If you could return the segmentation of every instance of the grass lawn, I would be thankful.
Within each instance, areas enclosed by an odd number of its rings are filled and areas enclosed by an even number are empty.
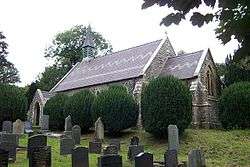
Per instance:
[[[212,167],[222,166],[233,167],[246,166],[250,167],[250,130],[235,130],[231,131],[211,130],[198,130],[188,129],[185,133],[180,142],[181,146],[179,154],[179,161],[186,161],[188,152],[192,149],[201,148],[204,152],[206,158],[207,166]],[[132,136],[135,135],[139,136],[142,144],[144,144],[146,151],[153,153],[154,157],[154,160],[163,161],[163,155],[167,148],[167,144],[166,140],[160,140],[156,139],[149,134],[144,132],[132,131],[133,130],[126,132],[120,137],[121,141],[121,154],[123,158],[123,167],[131,167],[134,165],[127,160],[127,147]],[[59,139],[53,138],[48,138],[48,145],[52,145],[52,166],[57,167],[71,167],[71,156],[60,156],[59,151]],[[28,159],[26,159],[26,151],[18,151],[17,155],[17,159],[15,163],[11,163],[9,167],[28,167]],[[91,138],[93,134],[82,135],[81,144],[83,146],[88,146],[88,142]],[[97,162],[97,157],[100,155],[93,154],[89,154],[90,162],[90,166],[95,167]],[[27,145],[27,136],[23,136],[20,140],[20,145],[25,146]],[[105,141],[108,141],[109,137],[106,137]]]

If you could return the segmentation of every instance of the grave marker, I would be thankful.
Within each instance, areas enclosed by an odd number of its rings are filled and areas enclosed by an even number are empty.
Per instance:
[[[46,146],[42,147],[35,147],[31,150],[30,154],[29,163],[29,167],[51,167],[51,146]]]
[[[95,123],[95,139],[98,140],[103,141],[104,139],[104,126],[102,122],[100,116]]]
[[[153,154],[149,153],[142,153],[138,154],[135,158],[135,167],[153,167]]]
[[[1,149],[0,150],[0,167],[8,167],[9,152],[5,150]]]
[[[176,125],[169,125],[168,128],[168,150],[177,150],[178,153],[179,145],[179,140],[178,133],[178,129]]]
[[[28,138],[27,154],[27,157],[29,157],[31,151],[36,147],[43,147],[47,146],[47,136],[40,134],[36,135],[34,135]]]
[[[16,134],[23,134],[24,132],[24,123],[19,119],[17,119],[13,124],[13,133]]]
[[[205,159],[201,150],[197,149],[193,150],[191,150],[188,155],[188,167],[204,167],[206,166],[205,161]]]
[[[75,147],[72,151],[72,167],[89,167],[89,161],[88,148],[84,147]]]
[[[118,147],[114,145],[108,145],[110,146],[106,146],[103,151],[104,156],[105,155],[114,154],[118,154]]]
[[[12,122],[10,121],[3,121],[2,126],[2,131],[8,133],[12,133]]]
[[[72,138],[61,138],[60,141],[60,155],[64,155],[71,154],[72,152],[73,147],[74,149],[74,142]]]
[[[177,150],[168,150],[164,155],[164,162],[166,167],[177,167],[178,165],[178,159]]]
[[[118,155],[104,155],[100,157],[98,157],[98,167],[122,167],[122,156]]]
[[[72,132],[72,137],[74,141],[74,145],[80,145],[81,131],[81,129],[79,125],[75,125],[74,127],[73,125]]]

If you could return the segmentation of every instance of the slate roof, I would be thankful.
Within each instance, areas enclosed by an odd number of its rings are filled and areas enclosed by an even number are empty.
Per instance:
[[[123,80],[133,78],[139,77],[139,76],[143,75],[143,69],[157,48],[160,44],[162,40],[158,40],[135,47],[109,54],[105,56],[98,57],[88,61],[83,61],[77,64],[54,88],[52,88],[51,92],[58,92],[73,89],[91,86],[94,85],[101,84]]]
[[[41,91],[42,94],[45,99],[48,99],[54,96],[56,94],[51,93],[47,91]]]
[[[195,72],[202,57],[204,50],[201,50],[196,52],[184,54],[174,57],[170,57],[167,61],[165,65],[161,74],[161,76],[172,75],[180,79],[187,79],[192,78],[197,76],[197,74]]]

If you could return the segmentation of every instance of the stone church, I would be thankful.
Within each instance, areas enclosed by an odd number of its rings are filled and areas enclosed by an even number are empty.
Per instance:
[[[216,70],[216,67],[209,49],[202,50],[191,53],[176,54],[167,36],[163,39],[154,41],[105,55],[96,57],[93,56],[94,43],[91,34],[91,30],[89,26],[83,47],[83,53],[85,57],[82,61],[77,63],[49,92],[43,91],[38,89],[36,92],[28,112],[28,117],[34,125],[39,125],[41,116],[43,113],[43,108],[48,99],[59,93],[63,93],[71,95],[84,89],[89,89],[95,93],[107,88],[109,85],[116,84],[121,84],[125,85],[130,93],[133,94],[139,104],[140,102],[140,97],[143,84],[148,82],[150,78],[154,78],[160,76],[172,75],[178,78],[187,84],[192,94],[192,106],[193,116],[192,125],[195,127],[211,128],[219,126],[217,111],[218,94],[220,93],[221,86],[221,82]]]

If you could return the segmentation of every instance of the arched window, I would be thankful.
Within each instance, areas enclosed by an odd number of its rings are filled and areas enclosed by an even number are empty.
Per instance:
[[[210,66],[209,67],[206,73],[206,82],[208,93],[209,95],[214,96],[215,95],[215,91],[214,93],[215,89],[215,86],[213,77],[212,72],[212,70]]]

